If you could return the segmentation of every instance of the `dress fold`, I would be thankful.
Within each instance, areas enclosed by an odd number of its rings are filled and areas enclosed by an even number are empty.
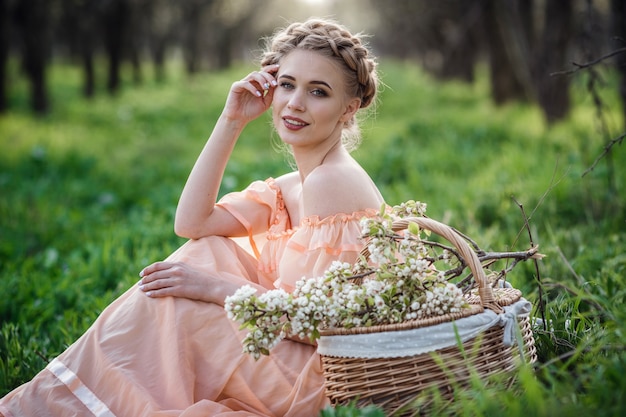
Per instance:
[[[15,389],[0,400],[0,410],[6,417],[30,415],[37,416],[170,417],[229,416],[314,416],[328,404],[324,391],[324,380],[316,347],[287,340],[281,341],[270,354],[257,360],[243,353],[242,341],[246,333],[238,329],[238,324],[228,319],[224,308],[215,304],[174,297],[148,298],[137,286],[133,286],[108,306],[85,333],[30,381]],[[298,279],[323,273],[333,260],[354,261],[361,247],[359,219],[376,214],[374,210],[335,216],[328,219],[307,218],[296,227],[292,227],[279,189],[273,179],[255,182],[243,191],[226,195],[218,204],[245,225],[256,251],[240,246],[235,239],[213,236],[186,242],[165,260],[186,262],[207,273],[239,285],[250,284],[262,290],[280,287],[290,290]]]

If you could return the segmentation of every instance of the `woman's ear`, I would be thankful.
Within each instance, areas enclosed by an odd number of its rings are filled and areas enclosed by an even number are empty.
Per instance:
[[[340,119],[341,122],[345,123],[351,120],[359,109],[361,104],[361,100],[357,98],[353,98],[348,101],[348,102],[345,110],[343,114]]]

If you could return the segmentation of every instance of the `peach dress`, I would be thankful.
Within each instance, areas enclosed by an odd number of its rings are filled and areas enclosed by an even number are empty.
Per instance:
[[[245,335],[227,316],[223,308],[215,304],[171,297],[151,299],[134,286],[105,309],[87,332],[30,381],[0,399],[0,412],[7,417],[30,416],[116,416],[121,417],[160,416],[315,416],[327,405],[319,357],[314,346],[284,340],[268,355],[257,361],[242,352],[241,341]],[[273,179],[255,182],[243,191],[225,195],[218,204],[234,215],[250,232],[264,225],[268,232],[249,237],[247,251],[233,239],[218,237],[189,240],[167,259],[188,262],[222,279],[269,288],[280,287],[290,291],[298,279],[321,275],[333,260],[354,261],[361,247],[359,219],[375,215],[376,209],[324,218],[307,217],[296,227],[292,227],[279,189]]]

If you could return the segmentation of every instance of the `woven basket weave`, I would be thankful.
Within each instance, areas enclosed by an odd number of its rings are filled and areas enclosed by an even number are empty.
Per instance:
[[[462,348],[457,344],[431,352],[406,357],[380,358],[353,358],[337,357],[321,354],[325,382],[326,394],[332,405],[345,405],[354,401],[360,407],[373,404],[383,409],[387,415],[406,414],[415,414],[416,410],[404,412],[409,404],[421,393],[432,388],[438,389],[444,399],[452,399],[452,386],[464,386],[477,376],[482,378],[514,370],[522,351],[526,362],[536,362],[536,353],[532,331],[528,317],[517,317],[523,341],[522,349],[518,346],[507,346],[503,345],[504,329],[497,325],[492,327],[462,344]],[[488,283],[479,259],[463,238],[449,226],[428,218],[417,217],[394,222],[393,229],[399,231],[407,229],[409,222],[417,223],[419,227],[429,230],[443,237],[454,245],[472,272],[478,289],[478,296],[467,298],[472,307],[461,313],[451,314],[395,324],[353,328],[331,328],[321,330],[321,337],[395,331],[427,327],[481,313],[487,308],[499,314],[503,312],[502,307],[514,303],[520,299],[521,291],[512,288],[492,289]],[[498,292],[495,298],[494,291]]]

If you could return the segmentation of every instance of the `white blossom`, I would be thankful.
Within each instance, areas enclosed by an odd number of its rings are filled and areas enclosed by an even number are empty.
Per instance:
[[[424,216],[426,204],[413,201],[408,201],[392,208],[392,214],[373,218],[363,218],[360,223],[362,234],[367,238],[368,258],[357,259],[354,264],[335,260],[321,276],[310,278],[303,278],[298,281],[292,294],[279,289],[258,294],[254,287],[245,285],[225,300],[225,309],[229,318],[241,323],[249,332],[243,342],[245,352],[258,359],[262,354],[266,354],[286,337],[293,336],[316,338],[320,329],[328,327],[343,327],[366,326],[420,319],[438,314],[460,311],[467,306],[461,290],[446,280],[444,271],[437,271],[429,257],[429,249],[423,242],[420,236],[411,234],[408,230],[401,237],[391,229],[393,218]],[[451,254],[444,252],[441,259],[449,258]],[[351,280],[356,273],[360,276],[358,281]]]

